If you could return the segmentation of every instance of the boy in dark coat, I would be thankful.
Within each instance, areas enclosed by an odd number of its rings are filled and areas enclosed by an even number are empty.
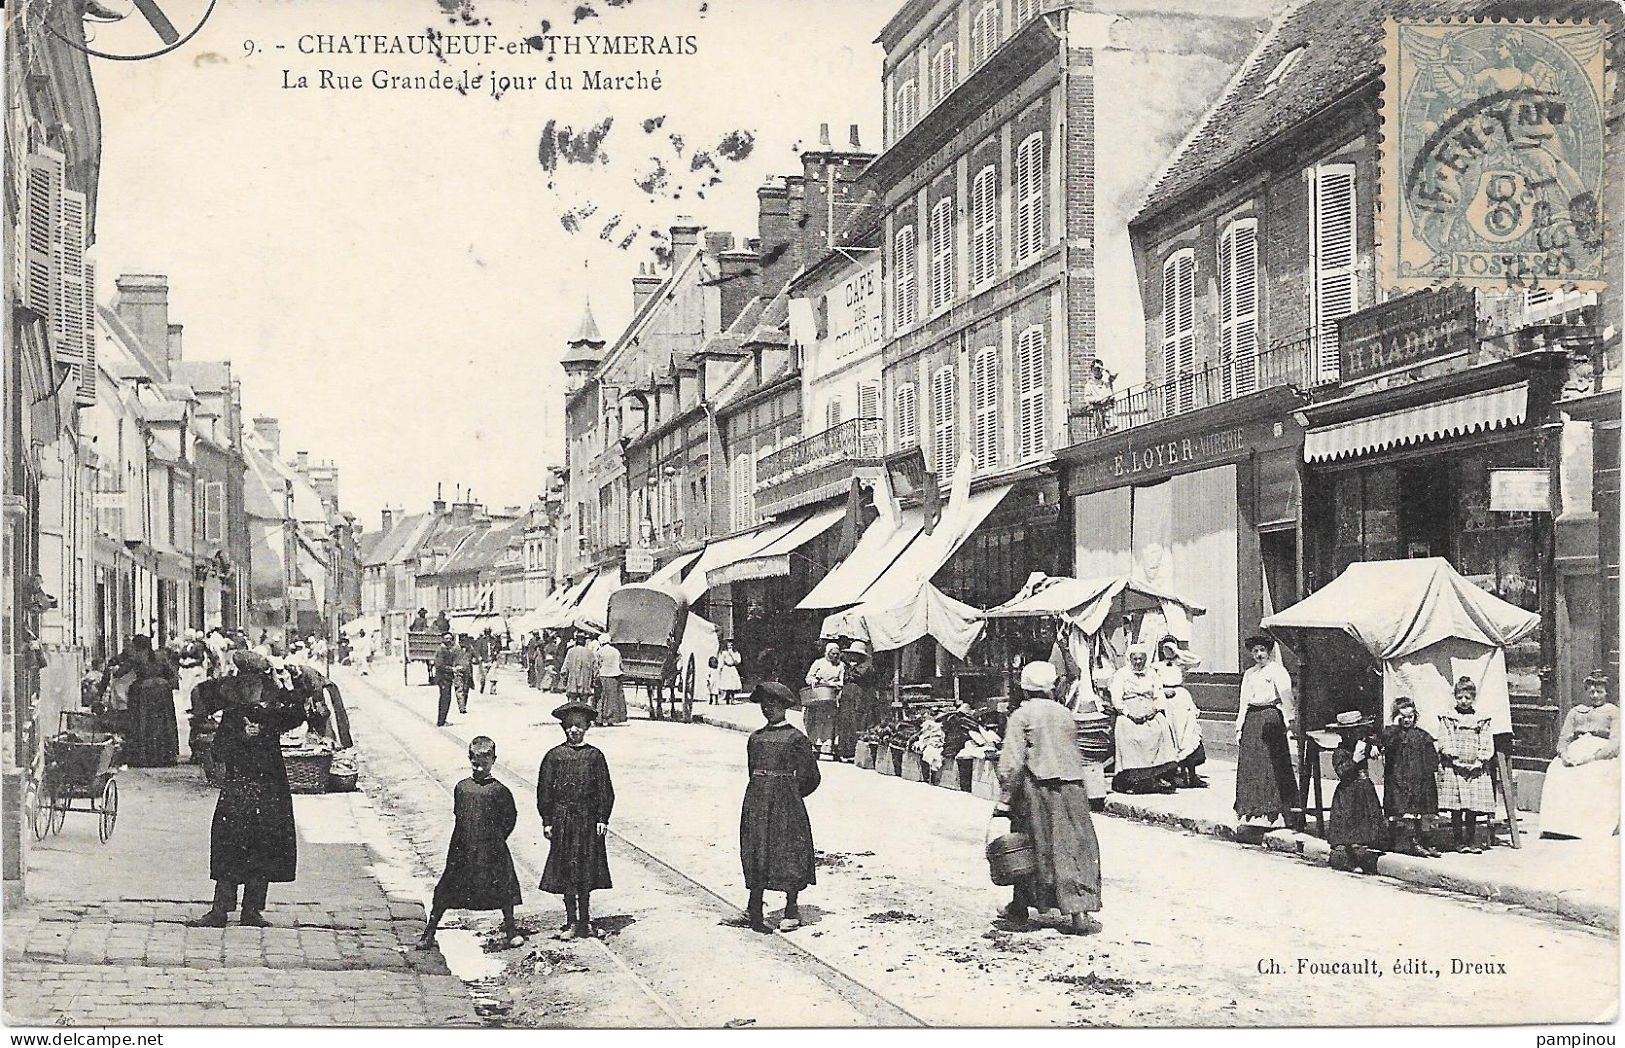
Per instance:
[[[767,724],[752,734],[747,744],[748,782],[741,811],[740,840],[742,865],[749,896],[747,914],[752,930],[770,932],[763,916],[765,890],[785,892],[786,906],[778,930],[785,932],[801,927],[798,892],[815,882],[815,855],[810,822],[803,799],[817,789],[821,778],[815,751],[806,736],[785,720],[786,710],[796,705],[796,697],[785,684],[765,682],[756,686],[751,698],[760,705]]]
[[[584,741],[595,714],[589,705],[570,701],[552,712],[561,723],[567,740],[549,751],[543,758],[537,778],[537,806],[550,849],[539,888],[548,893],[564,895],[567,920],[558,937],[567,940],[594,936],[590,920],[590,892],[612,887],[605,843],[607,824],[614,804],[614,791],[604,753]]]
[[[520,886],[507,841],[517,822],[517,809],[511,792],[492,775],[497,750],[493,739],[479,735],[470,742],[468,753],[472,775],[459,782],[454,791],[454,827],[443,873],[434,892],[430,917],[419,947],[433,947],[439,923],[448,909],[479,910],[500,909],[503,916],[503,933],[509,945],[518,945],[522,940],[514,921],[514,909],[521,901]]]

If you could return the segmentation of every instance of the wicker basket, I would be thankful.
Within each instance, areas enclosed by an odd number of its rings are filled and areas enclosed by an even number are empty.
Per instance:
[[[318,794],[326,792],[329,772],[333,757],[331,752],[314,753],[284,753],[284,760],[291,793]]]
[[[327,781],[327,792],[338,793],[354,792],[357,788],[358,778],[358,773],[352,772],[347,774],[329,773]]]

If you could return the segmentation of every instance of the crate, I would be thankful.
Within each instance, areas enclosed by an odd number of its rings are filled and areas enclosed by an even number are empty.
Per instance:
[[[318,753],[284,753],[284,759],[290,791],[297,794],[318,794],[326,792],[329,772],[333,757],[332,752]]]
[[[921,756],[910,750],[903,752],[900,769],[901,777],[906,781],[923,783],[931,780],[932,777]]]
[[[876,748],[874,769],[880,774],[886,776],[897,776],[900,770],[899,766],[900,756],[899,752],[886,745],[877,744]]]
[[[945,761],[944,765],[936,777],[936,783],[939,787],[957,791],[970,792],[973,775],[973,769],[971,760],[950,759]]]
[[[873,742],[857,741],[855,751],[855,762],[857,767],[869,770],[874,770],[876,766],[876,746]]]
[[[996,762],[987,758],[976,758],[973,763],[971,794],[985,800],[996,801],[1001,793],[996,773]]]

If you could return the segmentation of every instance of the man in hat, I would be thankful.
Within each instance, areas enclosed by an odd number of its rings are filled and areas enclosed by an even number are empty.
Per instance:
[[[855,759],[857,735],[876,722],[877,684],[878,674],[865,641],[854,639],[849,642],[842,654],[845,665],[837,708],[835,751],[837,760],[850,762]]]
[[[1029,921],[1029,908],[1057,909],[1069,918],[1072,933],[1088,935],[1101,927],[1090,915],[1101,908],[1101,861],[1084,783],[1085,775],[1073,713],[1054,698],[1058,678],[1052,663],[1034,661],[1022,670],[1015,707],[1008,719],[997,770],[1003,792],[994,812],[1009,819],[1012,831],[1030,837],[1038,863],[1034,872],[1017,883],[1012,901],[1001,915],[1020,927]]]
[[[558,937],[565,939],[587,938],[595,935],[590,922],[590,892],[612,887],[604,838],[614,802],[614,792],[605,754],[584,740],[596,714],[590,705],[571,700],[552,711],[563,727],[565,741],[548,751],[542,760],[537,779],[537,807],[550,848],[539,887],[545,892],[563,895],[567,920]]]
[[[577,631],[565,656],[562,671],[564,692],[570,701],[591,707],[593,697],[597,690],[597,673],[595,656],[588,646],[585,632]]]
[[[434,679],[439,691],[437,726],[446,726],[452,702],[457,666],[465,658],[456,644],[454,635],[447,631],[442,634],[442,640],[440,648],[436,650],[434,660]]]
[[[786,906],[778,927],[782,933],[801,927],[798,893],[815,881],[815,851],[804,799],[821,784],[816,755],[808,738],[785,719],[786,711],[798,704],[794,692],[779,682],[765,682],[757,685],[750,698],[760,706],[767,723],[751,735],[747,744],[748,781],[741,810],[740,835],[741,860],[749,898],[747,914],[752,930],[768,932],[763,912],[765,891],[783,891],[786,896]]]

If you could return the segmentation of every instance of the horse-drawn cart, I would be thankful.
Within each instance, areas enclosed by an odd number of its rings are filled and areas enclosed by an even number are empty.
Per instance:
[[[623,685],[641,685],[648,693],[650,716],[654,719],[676,718],[678,693],[682,691],[684,721],[692,720],[693,691],[691,681],[688,687],[680,689],[678,683],[678,653],[688,616],[687,601],[680,592],[657,585],[635,583],[620,587],[609,596],[606,635],[621,655]]]

